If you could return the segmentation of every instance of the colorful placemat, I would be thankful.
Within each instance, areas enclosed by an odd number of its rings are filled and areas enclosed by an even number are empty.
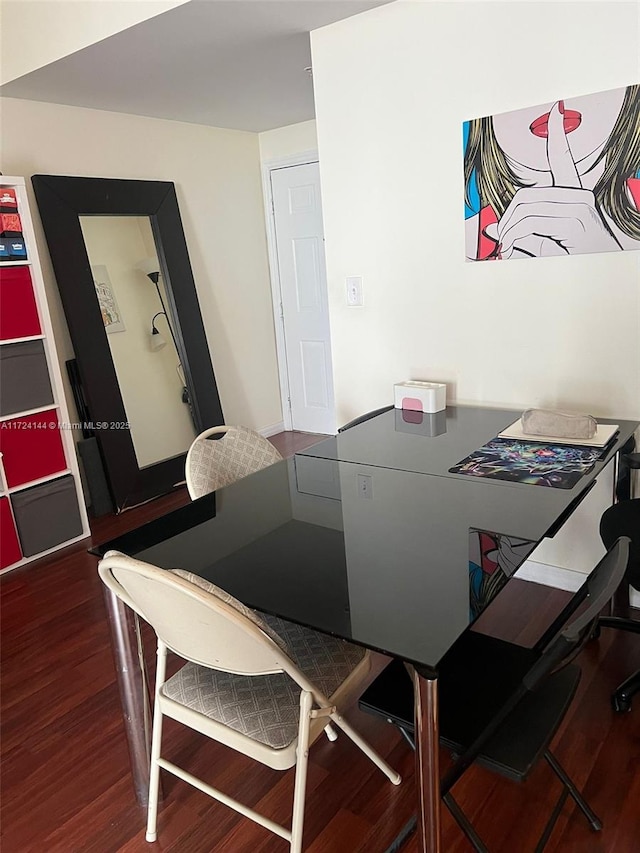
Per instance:
[[[568,489],[573,487],[581,477],[590,471],[602,454],[602,450],[598,448],[573,447],[566,445],[544,444],[495,438],[451,468],[448,472],[483,478],[498,479],[513,482]]]

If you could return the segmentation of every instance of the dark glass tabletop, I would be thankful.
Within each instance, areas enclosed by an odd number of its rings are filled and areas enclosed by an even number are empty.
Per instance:
[[[557,489],[456,476],[433,476],[392,468],[342,462],[305,453],[273,465],[93,550],[100,555],[113,548],[164,568],[184,568],[211,580],[250,606],[419,664],[435,672],[442,657],[524,559],[535,543],[553,532],[587,492],[603,461],[573,489]],[[453,415],[448,433],[450,459],[467,453],[461,417]],[[501,416],[497,413],[487,419],[487,430],[494,433]],[[424,455],[439,472],[447,463],[438,466],[427,448]],[[500,572],[490,567],[500,551]],[[483,574],[482,565],[486,559],[489,569]],[[372,437],[379,434],[371,421]]]
[[[468,406],[449,406],[446,410],[432,414],[392,409],[341,433],[302,450],[299,455],[327,458],[435,475],[467,479],[466,476],[448,471],[488,442],[497,437],[499,433],[519,420],[522,411]],[[614,420],[619,427],[618,433],[606,448],[603,462],[607,462],[632,434],[637,426],[636,422]],[[599,419],[600,424],[614,423],[612,419]]]

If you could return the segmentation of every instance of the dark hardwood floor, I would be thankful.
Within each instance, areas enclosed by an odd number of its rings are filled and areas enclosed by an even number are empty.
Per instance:
[[[144,812],[136,804],[130,778],[127,753],[96,559],[87,554],[89,540],[1,577],[2,731],[1,746],[2,853],[94,853],[158,851],[177,853],[285,853],[287,843],[177,779],[166,777],[157,844],[144,842]],[[568,803],[547,847],[549,853],[640,853],[640,696],[630,714],[617,715],[610,709],[609,694],[640,662],[639,637],[605,629],[581,654],[583,676],[577,697],[555,741],[554,750],[604,821],[603,832],[592,834],[581,814]],[[382,853],[412,812],[414,803],[413,756],[395,729],[355,708],[349,718],[403,776],[403,785],[394,788],[344,736],[333,744],[322,738],[311,748],[305,830],[305,853]],[[474,767],[453,790],[493,853],[523,853],[532,849],[559,789],[547,767],[540,765],[524,785],[513,784]],[[276,773],[167,720],[165,742],[169,755],[236,797],[281,822],[290,820],[293,772]],[[513,620],[501,619],[503,636],[527,643],[565,600],[566,593],[515,580],[498,600],[507,612],[518,614]],[[93,542],[103,541],[189,501],[185,488],[124,514],[93,520]],[[470,846],[446,811],[443,811],[444,853],[468,853]],[[320,437],[289,433],[271,439],[286,456]],[[415,836],[403,847],[403,853],[417,853]],[[484,629],[491,630],[491,617],[484,613]]]

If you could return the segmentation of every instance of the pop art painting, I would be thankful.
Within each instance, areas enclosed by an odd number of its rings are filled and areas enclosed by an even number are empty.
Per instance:
[[[464,122],[463,129],[465,196],[465,248],[467,261],[501,260],[634,250],[640,250],[640,84],[563,100]]]
[[[535,542],[516,537],[469,528],[469,573],[470,595],[470,618],[472,622],[495,597],[536,546]]]

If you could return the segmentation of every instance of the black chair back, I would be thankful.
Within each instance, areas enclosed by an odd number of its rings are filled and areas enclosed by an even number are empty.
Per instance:
[[[338,433],[341,433],[370,419],[393,409],[394,405],[389,405],[371,411],[361,415],[350,421],[338,429]]]
[[[551,751],[550,744],[573,700],[580,677],[580,667],[570,663],[590,637],[602,611],[623,579],[629,552],[629,537],[620,536],[533,648],[517,645],[477,631],[466,631],[444,657],[439,667],[440,742],[455,758],[441,781],[440,790],[444,802],[478,853],[488,853],[486,847],[453,796],[451,789],[474,761],[511,779],[523,781],[542,756],[564,786],[536,847],[537,853],[543,850],[568,796],[572,798],[595,831],[602,829],[602,823]],[[361,709],[383,716],[398,727],[413,747],[413,685],[405,666],[399,661],[393,661],[372,684],[360,699]],[[399,837],[403,839],[412,831],[416,821],[410,821]]]
[[[442,781],[442,793],[446,794],[478,756],[486,744],[525,696],[536,689],[547,676],[565,666],[576,656],[591,635],[601,611],[608,603],[622,580],[626,568],[630,541],[628,537],[620,537],[600,561],[567,605],[540,638],[535,648],[539,655],[533,664],[523,676],[520,684],[492,720],[457,759]],[[578,615],[566,624],[579,611]]]

